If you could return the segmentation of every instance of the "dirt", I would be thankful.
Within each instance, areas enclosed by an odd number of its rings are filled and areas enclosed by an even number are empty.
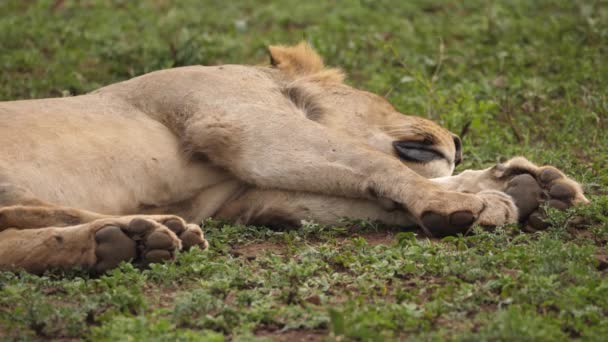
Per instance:
[[[286,248],[284,244],[272,242],[262,241],[264,242],[256,242],[245,245],[237,246],[231,251],[232,255],[239,257],[243,257],[250,260],[254,259],[258,256],[264,255],[265,253],[270,252],[274,254],[281,255],[285,254]]]
[[[244,245],[235,246],[231,252],[235,257],[242,257],[251,260],[268,252],[279,255],[283,255],[286,254],[286,247],[284,244],[280,243],[265,241],[260,242],[255,242]],[[337,238],[338,243],[348,243],[349,240],[354,237],[361,237],[365,239],[370,246],[383,245],[391,245],[397,232],[393,231],[376,231],[372,232],[367,232],[353,235],[346,237]]]
[[[604,249],[598,249],[595,255],[594,256],[597,262],[597,267],[596,265],[597,270],[606,273],[608,273],[608,256]]]
[[[342,239],[344,241],[353,237],[361,237],[365,239],[369,245],[373,246],[380,245],[391,245],[394,240],[395,236],[397,232],[393,231],[375,231],[371,232],[368,232],[357,234],[352,235],[354,236]]]
[[[286,331],[261,329],[261,330],[256,331],[256,336],[268,338],[274,341],[288,341],[292,342],[301,341],[310,341],[308,342],[322,341],[327,334],[327,332],[320,330],[290,330]]]

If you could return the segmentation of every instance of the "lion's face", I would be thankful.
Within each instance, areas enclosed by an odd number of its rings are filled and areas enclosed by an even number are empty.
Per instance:
[[[377,95],[351,87],[343,83],[343,73],[337,69],[325,68],[321,58],[309,45],[303,42],[295,46],[269,46],[271,63],[287,80],[283,93],[310,119],[362,141],[370,147],[399,159],[410,168],[422,175],[429,178],[449,176],[461,159],[461,140],[455,135],[431,121],[423,118],[401,114],[385,99]]]
[[[368,146],[399,159],[410,168],[422,175],[429,178],[443,177],[451,175],[455,167],[461,160],[461,143],[459,138],[444,128],[427,119],[401,114],[385,99],[377,95],[342,84],[325,85],[332,88],[318,98],[326,115],[320,115],[317,120],[327,126],[340,131],[365,142]]]

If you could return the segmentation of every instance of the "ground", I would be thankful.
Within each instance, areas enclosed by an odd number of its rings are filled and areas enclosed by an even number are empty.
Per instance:
[[[0,339],[119,340],[390,340],[604,340],[608,333],[608,67],[608,1],[559,0],[428,1],[255,1],[233,2],[187,0],[183,1],[31,1],[9,0],[0,2],[0,101],[81,94],[101,86],[161,68],[192,64],[267,63],[266,44],[308,41],[324,55],[328,65],[341,66],[349,75],[348,83],[384,95],[401,111],[432,118],[464,137],[464,161],[457,171],[488,166],[514,155],[523,155],[540,164],[553,164],[580,180],[593,203],[590,207],[550,213],[551,227],[545,232],[525,233],[510,225],[489,233],[478,229],[474,235],[434,240],[425,238],[418,232],[360,222],[346,222],[340,227],[324,227],[308,222],[302,230],[277,232],[261,227],[244,227],[209,221],[203,223],[212,247],[207,252],[193,251],[180,254],[174,264],[158,264],[142,271],[127,264],[105,276],[94,278],[80,272],[50,272],[43,276],[0,272]]]

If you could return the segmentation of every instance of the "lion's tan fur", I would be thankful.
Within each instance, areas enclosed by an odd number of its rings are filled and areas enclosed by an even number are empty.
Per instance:
[[[51,235],[80,230],[80,246],[69,246],[88,255],[81,261],[75,261],[74,255],[64,258],[64,265],[88,267],[95,244],[91,241],[92,223],[110,216],[163,213],[177,214],[195,223],[206,217],[217,216],[245,223],[298,222],[303,219],[313,219],[323,223],[336,223],[340,217],[368,218],[402,226],[418,224],[422,214],[430,210],[447,214],[464,209],[473,213],[480,223],[491,225],[515,222],[518,210],[503,192],[506,182],[497,179],[489,169],[452,176],[455,159],[454,137],[449,131],[426,119],[401,114],[382,97],[345,85],[340,69],[326,68],[320,56],[306,42],[295,46],[271,46],[269,50],[274,68],[235,65],[213,66],[194,66],[158,71],[102,88],[89,94],[69,98],[20,101],[0,103],[0,212],[0,257],[0,266],[33,268],[53,251]],[[422,163],[399,160],[392,145],[394,141],[426,141],[445,158]],[[29,206],[26,198],[51,212],[31,226],[35,210],[21,222],[14,206]],[[83,211],[71,229],[51,228],[25,232],[26,228],[71,226],[69,222],[58,218],[60,211]],[[25,264],[18,261],[24,253],[32,257]],[[25,249],[37,251],[30,255]]]
[[[319,82],[340,83],[344,81],[344,75],[340,69],[334,68],[326,68],[321,57],[304,41],[299,44],[294,46],[285,46],[281,45],[273,46],[269,46],[271,64],[276,67],[285,74],[288,78],[295,79],[301,79],[306,77],[310,80]]]

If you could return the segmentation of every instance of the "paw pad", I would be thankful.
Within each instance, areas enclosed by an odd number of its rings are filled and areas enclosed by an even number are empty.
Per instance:
[[[137,257],[136,248],[136,242],[127,236],[120,227],[112,225],[108,225],[97,231],[95,235],[95,240],[97,244],[97,247],[95,251],[97,262],[93,270],[98,273],[103,273],[113,268],[117,267],[120,262],[124,261],[133,260]]]
[[[184,223],[180,220],[176,218],[174,218],[168,220],[162,223],[166,226],[178,236],[183,233],[186,229],[186,227]]]
[[[555,180],[563,177],[563,174],[558,170],[552,167],[545,167],[539,174],[539,179],[542,184],[548,184],[554,181]]]
[[[145,264],[173,259],[173,251],[179,249],[179,241],[170,232],[166,227],[152,220],[141,218],[135,218],[126,224],[118,218],[117,224],[109,224],[101,228],[95,232],[96,249],[95,252],[97,260],[93,270],[97,273],[103,273],[113,268],[117,267],[120,262],[125,261],[133,261]]]
[[[172,237],[167,234],[168,233],[155,231],[148,236],[146,240],[146,245],[147,249],[151,250],[162,249],[172,249],[175,243]]]
[[[436,237],[443,237],[451,235],[456,235],[460,233],[466,233],[473,223],[474,223],[475,219],[474,215],[468,211],[458,211],[446,216],[431,211],[423,213],[422,218],[421,218],[423,226],[429,231],[429,233]]]
[[[188,230],[179,236],[182,242],[184,249],[188,249],[194,247],[198,247],[205,250],[208,246],[208,242],[204,238],[202,231],[197,225],[193,227],[189,227]]]
[[[198,247],[205,250],[208,246],[208,242],[204,239],[204,235],[201,229],[198,225],[191,224],[187,224],[182,220],[177,218],[173,218],[165,221],[163,224],[176,234],[182,242],[183,248],[186,250],[192,247]]]
[[[551,187],[549,191],[549,195],[553,198],[567,199],[572,198],[576,195],[576,190],[566,184],[558,183],[556,183]]]
[[[142,235],[154,229],[156,225],[154,222],[145,219],[139,218],[134,218],[125,228],[126,232],[133,236]]]
[[[537,179],[531,174],[523,174],[513,177],[508,183],[505,192],[511,196],[519,210],[519,220],[528,231],[541,230],[546,229],[549,225],[543,220],[546,216],[544,212],[540,206],[544,203],[551,207],[561,210],[565,210],[571,206],[576,202],[578,196],[585,200],[581,190],[575,182],[567,178],[564,174],[554,167],[546,166],[542,168],[536,173]]]
[[[529,217],[538,207],[542,196],[543,196],[543,190],[534,178],[528,174],[523,174],[514,177],[510,180],[506,191],[505,192],[512,197],[519,211],[519,220],[522,221]]]

